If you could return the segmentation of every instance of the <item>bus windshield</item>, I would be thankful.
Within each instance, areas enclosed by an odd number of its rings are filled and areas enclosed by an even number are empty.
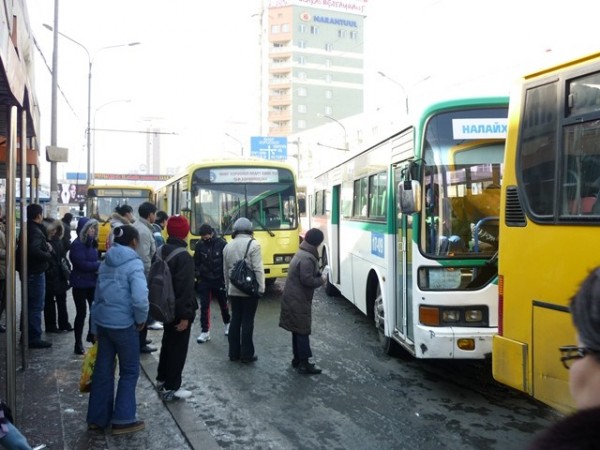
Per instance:
[[[498,250],[498,221],[500,202],[500,188],[504,150],[504,139],[499,136],[505,132],[506,109],[490,109],[486,110],[463,111],[440,114],[432,118],[427,125],[424,143],[424,176],[423,185],[425,197],[424,218],[424,231],[420,243],[423,253],[440,258],[492,255]],[[472,136],[464,136],[468,121],[483,123],[483,133],[474,132]]]
[[[90,216],[100,221],[105,221],[109,220],[116,207],[122,205],[126,204],[132,207],[134,216],[138,218],[138,207],[144,202],[149,201],[150,197],[150,192],[145,190],[135,189],[89,189],[88,194],[87,205]]]
[[[270,175],[259,180],[265,182],[228,182],[227,177],[211,176],[207,177],[202,174],[210,169],[200,169],[195,173],[192,191],[193,198],[192,207],[192,221],[191,225],[192,233],[197,233],[202,223],[208,223],[220,234],[231,234],[233,224],[239,217],[245,217],[252,221],[254,230],[271,232],[275,230],[298,228],[297,202],[292,174],[280,169],[269,169]]]

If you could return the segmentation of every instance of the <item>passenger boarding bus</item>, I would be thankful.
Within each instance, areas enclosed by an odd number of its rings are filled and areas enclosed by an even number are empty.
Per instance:
[[[105,252],[107,239],[111,230],[110,225],[110,219],[116,207],[125,204],[130,205],[133,209],[134,216],[138,217],[138,207],[144,202],[153,201],[153,189],[147,186],[129,185],[90,185],[87,189],[86,206],[87,204],[87,214],[99,221],[99,225],[98,248],[99,252]]]
[[[504,178],[501,199],[499,286],[500,290],[500,311],[499,334],[494,338],[493,355],[493,375],[496,380],[524,392],[565,413],[575,407],[569,394],[567,369],[561,364],[559,346],[578,345],[569,310],[569,302],[588,273],[600,263],[600,202],[596,199],[600,188],[600,53],[551,67],[523,77],[520,88],[511,98]]]
[[[479,98],[440,102],[429,107],[416,120],[385,140],[363,151],[316,177],[309,202],[311,225],[323,229],[327,236],[321,255],[328,277],[326,290],[331,296],[340,293],[375,322],[385,352],[391,353],[398,345],[418,358],[480,359],[491,353],[492,337],[497,331],[497,283],[498,219],[508,102],[508,98]]]
[[[206,222],[215,229],[218,234],[230,241],[234,222],[242,216],[252,220],[255,238],[261,245],[266,281],[271,285],[278,278],[287,276],[288,266],[299,245],[299,216],[295,177],[290,167],[282,163],[252,158],[245,158],[236,160],[210,160],[191,165],[181,174],[170,179],[156,190],[156,203],[159,208],[165,210],[169,216],[176,214],[185,215],[190,221],[191,232],[188,238],[190,251],[194,250],[196,244],[200,237],[198,233],[201,225]]]

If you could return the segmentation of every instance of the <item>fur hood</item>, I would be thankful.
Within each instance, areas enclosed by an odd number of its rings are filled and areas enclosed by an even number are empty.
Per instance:
[[[64,229],[62,221],[57,219],[52,219],[50,220],[44,220],[43,223],[46,228],[48,236],[49,236],[54,232],[58,230],[59,232],[53,236],[53,239],[61,239],[64,233]]]
[[[77,234],[78,238],[81,242],[86,243],[88,239],[87,233],[92,226],[98,228],[98,222],[96,219],[92,219],[84,217],[79,219],[77,227]]]
[[[132,225],[130,224],[134,223],[124,216],[123,216],[116,212],[113,212],[110,219],[111,228],[113,228],[113,229],[118,226],[127,225]]]

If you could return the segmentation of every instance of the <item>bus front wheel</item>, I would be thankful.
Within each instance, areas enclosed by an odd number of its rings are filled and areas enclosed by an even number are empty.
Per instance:
[[[376,328],[377,328],[379,342],[384,353],[391,356],[395,354],[395,344],[392,338],[385,335],[385,312],[381,290],[378,284],[374,303],[373,314]]]

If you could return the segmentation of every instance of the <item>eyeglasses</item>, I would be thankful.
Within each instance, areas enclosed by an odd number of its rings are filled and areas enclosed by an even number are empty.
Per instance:
[[[598,354],[598,352],[589,349],[584,347],[572,346],[563,346],[558,348],[561,353],[561,357],[560,359],[566,369],[569,370],[574,360],[578,360],[583,358],[589,354]]]

